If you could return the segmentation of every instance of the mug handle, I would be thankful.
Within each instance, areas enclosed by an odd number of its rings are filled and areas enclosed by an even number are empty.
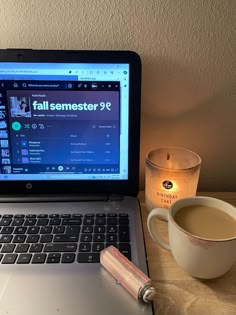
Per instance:
[[[153,219],[156,217],[161,220],[167,221],[168,223],[168,210],[161,208],[157,208],[155,209],[154,209],[149,213],[147,221],[148,230],[153,240],[159,244],[162,247],[167,250],[171,250],[170,248],[170,244],[161,238],[158,232],[154,229],[153,224]]]

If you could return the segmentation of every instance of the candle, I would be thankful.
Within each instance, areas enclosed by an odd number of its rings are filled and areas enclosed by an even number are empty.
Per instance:
[[[157,207],[166,208],[168,209],[172,203],[181,198],[196,195],[201,163],[201,158],[195,153],[185,148],[173,147],[167,148],[160,148],[152,151],[147,154],[146,159],[145,193],[145,202],[149,211]]]

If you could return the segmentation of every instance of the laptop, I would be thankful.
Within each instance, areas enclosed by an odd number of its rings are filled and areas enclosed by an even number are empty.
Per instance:
[[[139,154],[141,63],[139,56],[133,51],[74,51],[11,49],[2,49],[0,53],[0,197],[0,314],[19,315],[91,315],[117,314],[136,315],[153,313],[151,304],[146,305],[133,299],[109,273],[101,266],[99,258],[101,250],[112,244],[116,247],[147,275],[147,267],[139,203],[137,197],[139,186]]]

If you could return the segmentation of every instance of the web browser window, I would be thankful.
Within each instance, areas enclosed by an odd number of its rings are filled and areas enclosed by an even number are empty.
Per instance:
[[[93,64],[47,63],[30,63],[0,62],[0,144],[1,180],[66,180],[119,179],[123,180],[128,178],[128,156],[129,68],[128,64]]]

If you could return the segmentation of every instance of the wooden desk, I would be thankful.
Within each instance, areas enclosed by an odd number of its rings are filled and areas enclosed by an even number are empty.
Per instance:
[[[150,276],[157,290],[157,295],[154,302],[155,315],[236,315],[236,263],[232,269],[223,276],[217,279],[209,280],[200,280],[192,277],[185,273],[175,262],[170,252],[163,249],[154,243],[147,230],[147,219],[148,211],[145,207],[144,198],[144,192],[140,192],[139,197],[141,204],[145,238]],[[236,192],[230,192],[222,193],[199,193],[199,195],[209,196],[224,200],[236,206]],[[156,220],[163,237],[167,238],[167,223]]]

